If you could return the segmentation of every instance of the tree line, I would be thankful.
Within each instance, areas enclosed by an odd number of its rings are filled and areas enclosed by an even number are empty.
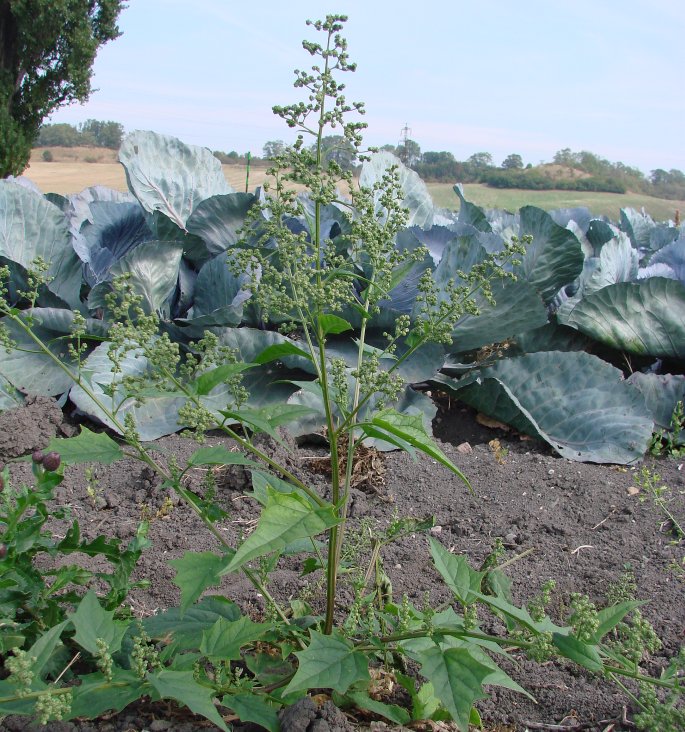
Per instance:
[[[121,146],[124,133],[124,126],[117,122],[90,119],[78,125],[74,125],[63,123],[41,125],[34,145],[40,147],[66,147],[89,146],[117,149]]]
[[[560,149],[553,157],[554,166],[525,164],[521,155],[510,153],[499,166],[495,166],[492,154],[488,152],[477,152],[461,162],[449,151],[422,151],[418,143],[408,139],[397,145],[385,144],[378,149],[393,153],[424,180],[439,182],[481,183],[496,188],[512,188],[534,190],[567,190],[624,193],[629,190],[668,199],[685,199],[685,174],[679,170],[655,169],[647,176],[640,170],[620,162],[613,162],[587,151],[574,152],[569,148]],[[119,149],[124,133],[124,126],[117,122],[90,119],[78,125],[63,124],[44,124],[39,129],[35,145],[43,147],[57,146],[61,147],[92,146]],[[323,162],[333,161],[343,169],[354,171],[359,167],[356,149],[342,135],[331,135],[322,139]],[[261,157],[235,151],[225,152],[216,149],[213,154],[224,164],[245,164],[249,155],[252,164],[264,165],[286,151],[287,145],[283,140],[271,140],[264,144]]]
[[[574,152],[568,147],[555,153],[552,163],[556,166],[525,164],[519,153],[510,153],[499,166],[495,166],[492,154],[488,152],[477,152],[461,162],[449,151],[421,151],[420,145],[414,140],[409,139],[397,145],[387,144],[378,148],[395,154],[406,165],[417,172],[423,180],[440,182],[482,183],[492,187],[537,190],[564,190],[624,193],[628,190],[668,199],[685,199],[685,173],[676,169],[654,169],[648,176],[638,169],[619,162],[612,162],[589,151]],[[341,136],[329,136],[323,140],[324,160],[335,160],[343,169],[354,170],[358,164],[353,146]],[[281,139],[265,143],[263,150],[264,158],[269,159],[281,154],[287,146]]]

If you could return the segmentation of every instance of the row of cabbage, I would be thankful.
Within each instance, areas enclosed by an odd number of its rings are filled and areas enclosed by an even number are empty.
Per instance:
[[[399,277],[379,316],[369,324],[379,337],[401,313],[414,314],[419,276],[430,267],[438,284],[455,280],[513,236],[532,235],[532,244],[515,268],[516,278],[495,285],[496,306],[482,300],[479,316],[465,316],[455,327],[453,346],[425,348],[403,364],[403,377],[417,388],[408,388],[394,407],[422,415],[429,426],[436,406],[424,392],[426,387],[449,392],[481,412],[549,443],[559,454],[574,460],[627,464],[641,458],[655,429],[668,428],[674,407],[685,394],[685,234],[682,226],[655,222],[646,214],[624,209],[617,224],[591,215],[585,208],[546,211],[528,205],[516,213],[481,209],[461,197],[459,214],[435,208],[424,182],[400,164],[401,181],[411,220],[395,241],[398,248],[425,246],[430,254]],[[240,193],[231,189],[211,152],[152,132],[135,132],[127,137],[120,151],[130,193],[95,187],[73,196],[43,195],[24,179],[0,181],[0,264],[10,267],[9,299],[19,303],[33,262],[38,256],[48,262],[50,279],[29,311],[36,332],[62,361],[69,361],[68,337],[76,310],[87,318],[88,349],[81,367],[93,389],[123,412],[133,413],[142,437],[150,440],[179,430],[179,397],[157,395],[138,405],[114,384],[107,349],[110,318],[106,300],[115,276],[127,273],[146,310],[160,315],[160,328],[185,348],[209,329],[251,363],[269,346],[290,341],[263,323],[262,315],[227,261],[241,238],[247,210],[258,204],[264,192]],[[92,418],[107,423],[106,416],[65,373],[13,330],[18,347],[0,358],[0,410],[19,405],[26,393],[52,395]],[[301,436],[321,430],[320,401],[304,360],[292,356],[245,373],[253,407],[275,411],[280,403],[297,403],[311,408],[291,429]],[[327,206],[323,213],[322,236],[333,240],[345,252],[350,217],[343,207]],[[370,185],[398,160],[379,152],[363,165],[360,184]],[[330,354],[354,360],[354,338],[342,336],[328,344]],[[300,197],[302,215],[286,222],[293,230],[309,232],[311,200]],[[223,408],[226,392],[221,385],[202,398],[212,411]],[[126,373],[142,373],[149,365],[133,352],[122,365]],[[356,262],[361,290],[365,263]],[[354,313],[342,314],[354,323]]]

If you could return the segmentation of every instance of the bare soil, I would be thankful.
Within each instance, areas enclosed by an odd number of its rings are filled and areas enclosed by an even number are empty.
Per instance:
[[[385,472],[375,489],[354,489],[350,515],[353,530],[364,516],[382,530],[395,512],[400,516],[435,516],[433,534],[452,551],[465,554],[476,567],[484,560],[498,536],[505,542],[507,560],[525,554],[507,567],[517,602],[532,598],[548,578],[557,580],[552,615],[567,616],[571,592],[586,593],[599,605],[626,568],[634,572],[638,597],[649,601],[643,611],[663,641],[663,650],[644,661],[644,670],[657,674],[685,641],[684,585],[668,566],[681,560],[685,547],[674,545],[668,524],[650,500],[642,502],[633,489],[635,468],[576,463],[560,458],[543,445],[505,431],[481,426],[473,412],[459,404],[442,403],[434,427],[440,446],[471,480],[473,493],[457,478],[430,459],[413,460],[403,453],[389,453],[383,459]],[[130,459],[109,466],[95,465],[100,488],[94,497],[88,495],[83,466],[69,468],[56,496],[60,504],[70,505],[86,539],[103,533],[130,540],[142,516],[154,517],[149,533],[154,547],[144,553],[134,576],[152,580],[149,589],[133,591],[129,600],[135,614],[143,617],[180,601],[168,561],[186,552],[218,548],[193,514],[172,495],[172,510],[162,510],[168,495],[153,474]],[[568,664],[536,664],[516,655],[506,670],[538,700],[536,705],[522,696],[494,687],[479,707],[487,731],[516,732],[561,724],[590,730],[629,729],[630,701],[609,683]],[[426,591],[434,604],[448,600],[448,595],[431,565],[425,535],[416,534],[390,547],[383,557],[396,599],[406,593],[419,606]],[[50,730],[174,730],[215,729],[204,721],[157,705],[138,704],[113,718],[81,723],[53,723]],[[72,434],[71,423],[56,424],[54,405],[41,400],[46,419],[42,421],[35,401],[29,418],[51,426],[39,433],[28,430],[25,409],[3,413],[0,433],[27,434],[24,446],[16,438],[0,444],[0,463],[45,445],[51,434]],[[229,539],[237,540],[257,519],[257,503],[246,495],[250,486],[246,475],[235,471],[219,473],[218,501],[231,515],[219,528]],[[328,706],[324,710],[304,705],[283,720],[283,729],[321,731],[364,726],[382,729],[385,723],[343,717]],[[273,573],[273,592],[283,599],[305,596],[316,603],[318,588],[315,577],[301,577],[294,561],[287,562]],[[646,463],[671,489],[673,513],[685,515],[685,474],[678,460],[647,458]],[[227,576],[219,590],[255,616],[263,609],[262,599],[241,577]],[[321,450],[303,444],[289,458],[293,469],[325,490],[326,476],[310,473]],[[192,440],[172,435],[157,442],[154,448],[164,460],[173,455],[181,464],[198,446]],[[0,730],[32,729],[24,718],[6,718]],[[31,480],[27,463],[10,463],[14,479]],[[204,476],[198,469],[190,477],[197,489]],[[225,444],[225,438],[211,435],[207,444]],[[348,603],[351,592],[343,586],[339,599]]]

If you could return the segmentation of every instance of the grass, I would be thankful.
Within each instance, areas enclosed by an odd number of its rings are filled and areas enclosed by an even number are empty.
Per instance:
[[[481,184],[465,184],[464,190],[467,200],[485,208],[498,208],[514,211],[525,205],[534,205],[546,210],[558,208],[587,207],[594,215],[607,215],[611,220],[618,221],[620,208],[643,209],[657,221],[673,219],[678,208],[685,215],[685,201],[660,199],[637,193],[620,194],[566,191],[535,191],[515,189],[494,189]],[[54,148],[50,148],[55,162],[47,163],[42,160],[42,148],[34,149],[29,167],[25,173],[42,191],[66,194],[77,192],[89,186],[101,185],[124,191],[128,190],[123,167],[116,162],[116,151],[99,148]],[[459,200],[453,191],[452,183],[427,183],[436,206],[458,210]],[[228,183],[239,192],[245,190],[245,167],[238,165],[223,165],[223,170]],[[251,167],[249,185],[251,191],[266,180],[264,167]]]
[[[661,199],[642,194],[634,193],[619,194],[554,190],[546,191],[538,191],[515,189],[496,189],[480,184],[465,184],[464,193],[467,200],[485,208],[498,208],[515,211],[526,205],[533,205],[546,210],[561,208],[586,207],[595,215],[605,215],[615,221],[619,219],[620,208],[633,208],[638,210],[643,209],[657,221],[663,221],[674,218],[677,208],[685,214],[685,201]],[[427,183],[436,206],[457,210],[459,206],[459,200],[454,193],[452,184],[440,183]]]

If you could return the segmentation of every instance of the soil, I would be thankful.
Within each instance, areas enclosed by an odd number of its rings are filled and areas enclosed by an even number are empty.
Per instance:
[[[473,490],[432,460],[394,452],[369,462],[376,476],[373,488],[354,488],[350,514],[353,529],[364,516],[382,530],[393,516],[436,517],[432,534],[453,552],[466,554],[474,568],[480,565],[499,536],[508,550],[504,559],[520,558],[507,566],[517,603],[531,599],[550,577],[558,583],[551,615],[568,615],[570,593],[580,592],[599,604],[627,568],[634,573],[638,598],[650,600],[642,610],[663,641],[663,649],[644,662],[644,670],[657,674],[685,641],[684,584],[668,566],[683,559],[684,547],[675,545],[667,523],[651,500],[642,501],[634,489],[636,468],[575,463],[557,456],[545,445],[478,422],[473,411],[455,403],[442,403],[434,424],[436,438],[445,453],[469,477]],[[167,562],[188,552],[217,549],[215,542],[188,508],[160,486],[160,481],[140,464],[126,458],[109,466],[95,465],[98,490],[89,496],[84,466],[69,468],[55,495],[58,503],[70,506],[85,539],[112,533],[125,541],[132,538],[141,516],[152,517],[149,536],[154,546],[143,554],[133,579],[150,578],[150,588],[134,590],[128,600],[135,614],[142,617],[179,603],[179,590],[173,583],[174,572]],[[616,687],[569,664],[539,665],[517,656],[506,670],[538,700],[536,704],[521,695],[494,686],[478,705],[486,730],[518,732],[558,725],[594,730],[631,728],[621,722],[632,715],[629,699]],[[430,562],[425,534],[415,534],[389,547],[383,557],[396,599],[405,593],[419,606],[426,591],[435,605],[449,598]],[[0,433],[14,437],[0,440],[0,463],[45,446],[52,434],[73,434],[73,425],[58,421],[52,400],[35,400],[25,408],[3,413]],[[52,731],[213,730],[211,723],[170,707],[140,703],[114,717],[88,722],[52,723]],[[219,527],[230,540],[237,540],[257,519],[257,503],[246,495],[250,487],[246,474],[235,469],[217,472],[219,503],[231,514]],[[363,726],[385,730],[385,723],[347,717],[329,703],[319,707],[307,700],[283,715],[283,730],[318,732]],[[682,463],[672,458],[646,459],[644,463],[670,487],[674,515],[685,516],[685,474]],[[315,597],[316,581],[301,576],[293,559],[274,571],[272,590],[279,598]],[[242,577],[227,576],[219,590],[255,617],[265,608],[262,599]],[[294,470],[325,489],[326,475],[312,473],[322,449],[302,444],[287,457]],[[173,455],[180,464],[198,447],[192,440],[175,435],[156,441],[155,450],[163,460]],[[7,717],[0,725],[0,730],[34,729],[25,718]],[[10,463],[13,480],[31,480],[27,463]],[[194,489],[201,485],[205,472],[196,469],[189,477]],[[352,593],[343,586],[339,595],[342,603],[349,602]],[[209,445],[226,444],[227,439],[211,434]],[[31,429],[34,423],[50,426],[41,433]],[[57,534],[65,527],[55,524],[52,531]]]

